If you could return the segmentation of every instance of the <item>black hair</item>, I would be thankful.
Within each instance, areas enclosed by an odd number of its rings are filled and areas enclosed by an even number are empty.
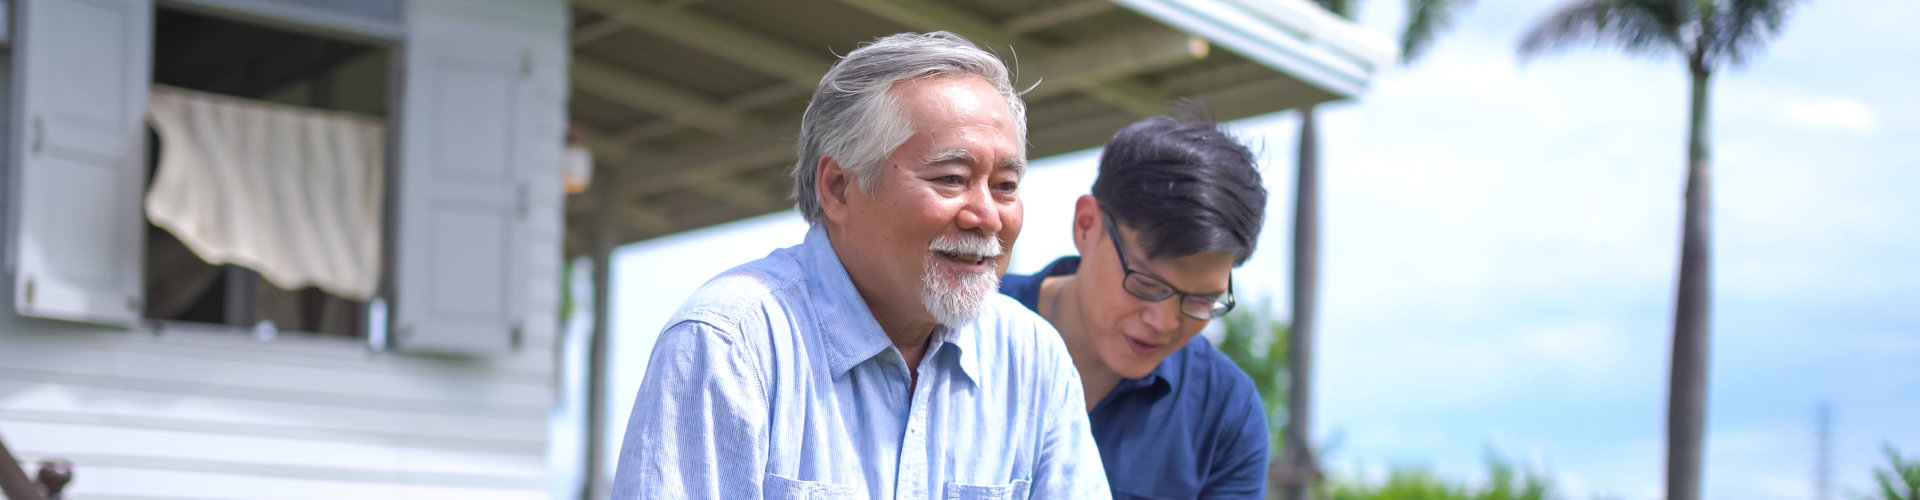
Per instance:
[[[1222,125],[1207,118],[1196,104],[1184,103],[1176,113],[1182,117],[1162,116],[1141,120],[1118,131],[1103,151],[1092,192],[1103,210],[1119,224],[1135,231],[1148,259],[1176,258],[1206,252],[1218,252],[1233,255],[1235,267],[1243,263],[1252,255],[1264,218],[1267,195],[1252,151],[1229,134]]]

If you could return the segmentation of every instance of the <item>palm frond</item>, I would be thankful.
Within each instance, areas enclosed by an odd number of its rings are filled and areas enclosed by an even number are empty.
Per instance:
[[[1563,50],[1577,44],[1610,45],[1635,55],[1661,56],[1689,52],[1681,36],[1683,29],[1695,19],[1692,9],[1687,9],[1687,0],[1571,0],[1535,23],[1522,38],[1518,53],[1523,60]]]
[[[1411,64],[1427,51],[1441,32],[1451,27],[1457,11],[1471,4],[1474,0],[1407,0],[1408,21],[1400,33],[1401,64]]]
[[[1757,54],[1762,46],[1779,33],[1789,11],[1798,4],[1799,0],[1729,0],[1719,5],[1712,24],[1713,32],[1703,39],[1709,62],[1737,66],[1744,65],[1749,58]]]
[[[1881,490],[1881,498],[1885,500],[1904,500],[1900,492],[1895,488],[1892,476],[1884,471],[1876,471],[1875,476],[1877,484]]]
[[[1875,469],[1873,473],[1879,497],[1868,496],[1863,498],[1871,500],[1920,500],[1920,460],[1907,460],[1890,444],[1883,443],[1882,450],[1888,464],[1886,469]]]
[[[1352,20],[1354,13],[1352,10],[1354,3],[1352,0],[1312,0],[1316,4],[1332,13],[1347,19]]]

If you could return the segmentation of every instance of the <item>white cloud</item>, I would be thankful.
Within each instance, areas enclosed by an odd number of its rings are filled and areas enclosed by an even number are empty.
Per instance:
[[[1876,131],[1878,124],[1874,110],[1859,100],[1848,97],[1835,96],[1831,97],[1793,99],[1779,104],[1779,117],[1783,123],[1816,132],[1868,133]]]

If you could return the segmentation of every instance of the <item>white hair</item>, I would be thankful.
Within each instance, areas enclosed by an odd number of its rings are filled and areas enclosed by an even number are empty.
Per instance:
[[[1022,158],[1026,150],[1026,125],[1025,106],[1011,82],[1007,68],[999,58],[955,34],[942,31],[924,34],[905,33],[887,36],[861,46],[837,62],[822,79],[803,116],[797,141],[798,159],[791,173],[794,181],[792,197],[800,214],[810,223],[819,224],[824,218],[816,187],[817,164],[822,156],[832,156],[864,192],[871,192],[876,186],[880,163],[914,133],[905,114],[889,92],[894,84],[906,80],[945,75],[972,75],[990,82],[1007,102]]]

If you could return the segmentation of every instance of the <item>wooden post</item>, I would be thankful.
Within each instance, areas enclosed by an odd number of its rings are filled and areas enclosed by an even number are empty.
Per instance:
[[[597,164],[591,189],[596,193],[593,221],[592,266],[593,278],[592,317],[593,324],[589,340],[585,426],[585,479],[581,494],[583,500],[605,498],[607,494],[602,485],[609,484],[612,478],[603,477],[607,423],[603,417],[606,410],[607,365],[610,324],[611,252],[619,243],[614,232],[618,225],[614,219],[618,191],[614,168]]]

